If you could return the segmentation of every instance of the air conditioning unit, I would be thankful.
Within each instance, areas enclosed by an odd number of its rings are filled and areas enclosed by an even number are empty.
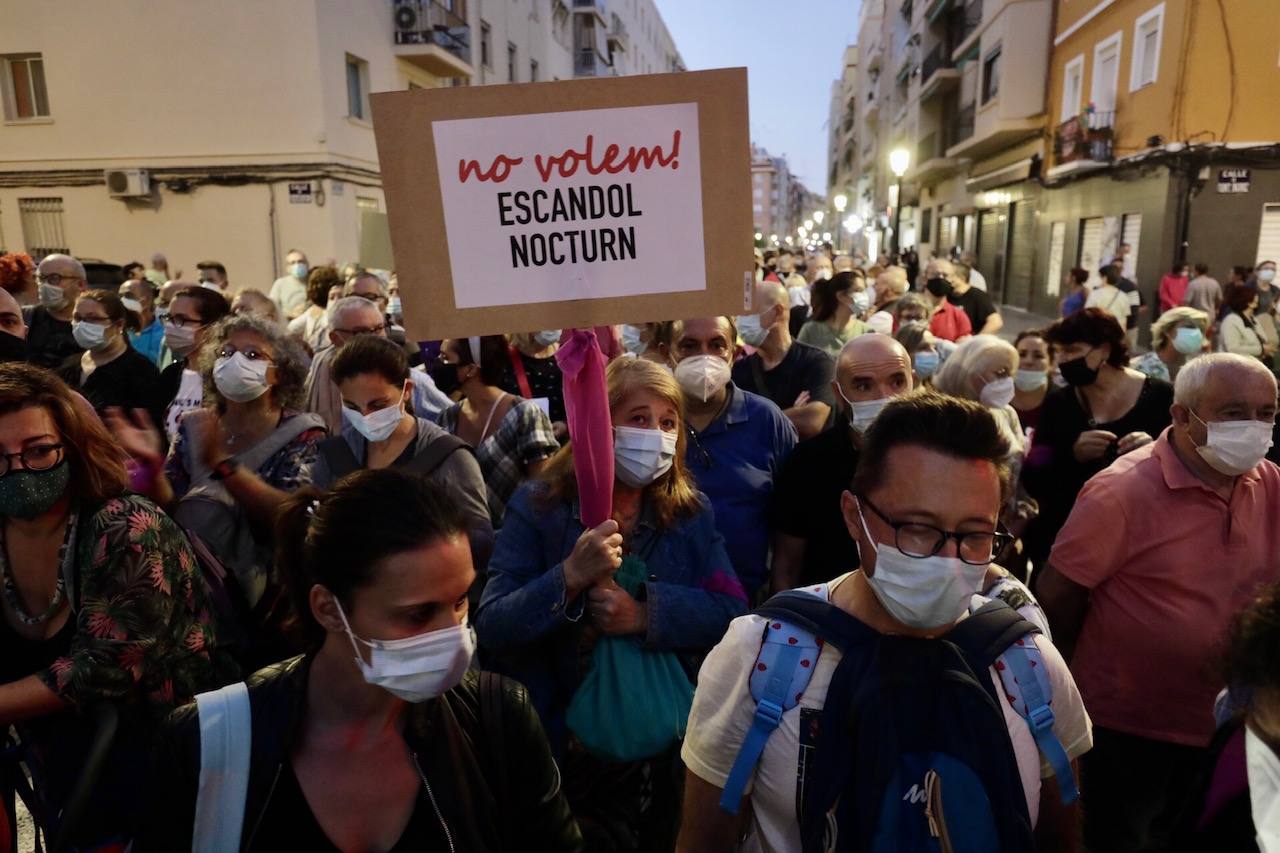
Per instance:
[[[151,193],[149,172],[145,169],[107,169],[104,174],[109,195],[114,198],[125,198],[147,196]]]

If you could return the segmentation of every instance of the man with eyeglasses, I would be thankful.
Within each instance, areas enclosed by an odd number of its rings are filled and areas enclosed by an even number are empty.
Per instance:
[[[38,304],[29,310],[25,319],[28,327],[27,345],[29,361],[36,365],[56,370],[73,357],[79,357],[83,350],[74,340],[71,319],[76,299],[86,286],[86,274],[83,265],[72,256],[61,254],[52,254],[45,257],[37,267]]]
[[[856,619],[858,630],[883,636],[899,668],[919,659],[921,670],[904,678],[949,677],[952,671],[924,667],[947,647],[921,642],[945,637],[986,600],[981,594],[992,574],[991,557],[1008,538],[997,529],[1001,508],[1012,485],[1006,461],[1009,446],[991,414],[975,402],[919,392],[888,402],[868,430],[856,474],[840,502],[846,527],[860,554],[861,568],[806,590]],[[818,725],[824,706],[842,702],[829,692],[838,683],[856,693],[856,684],[832,678],[843,655],[834,643],[821,644],[798,664],[813,671],[768,738],[737,814],[750,813],[749,823],[720,808],[723,791],[758,707],[749,682],[752,670],[763,669],[761,641],[771,620],[755,614],[737,618],[702,666],[682,752],[687,771],[683,825],[677,850],[686,853],[732,850],[744,829],[750,835],[744,849],[781,852],[802,849],[798,806],[818,764],[817,751],[841,745],[840,735]],[[1055,774],[1042,759],[1031,730],[1002,684],[999,661],[975,677],[990,679],[986,692],[1000,705],[1001,719],[984,718],[994,737],[1009,739],[982,744],[983,750],[1016,764],[1016,782],[1007,800],[990,802],[993,813],[1023,812],[1035,829],[1036,850],[1074,851],[1078,805],[1063,806]],[[1091,747],[1090,722],[1067,666],[1047,636],[1034,635],[1035,651],[1051,692],[1052,731],[1072,762]],[[892,710],[893,692],[883,691],[857,705],[879,719]],[[939,769],[940,802],[964,788],[964,777]],[[929,774],[924,774],[908,804],[919,803],[924,821]],[[936,713],[946,713],[945,684],[938,683]],[[956,827],[958,801],[953,798],[944,826]],[[885,730],[885,736],[906,744],[914,733]],[[888,638],[912,638],[913,652]],[[881,813],[880,803],[867,803],[870,816]],[[876,733],[858,732],[860,747]],[[941,808],[932,817],[943,822]]]
[[[1257,359],[1219,352],[1192,359],[1178,373],[1171,412],[1174,422],[1155,441],[1122,456],[1084,485],[1036,583],[1055,636],[1067,656],[1097,724],[1097,749],[1084,761],[1085,841],[1093,852],[1165,849],[1175,814],[1194,785],[1214,731],[1214,698],[1223,685],[1216,664],[1232,615],[1249,604],[1262,587],[1280,576],[1280,468],[1263,458],[1271,443],[1277,408],[1277,383],[1271,372]]]
[[[330,378],[331,361],[341,346],[358,335],[374,335],[386,338],[385,319],[377,304],[358,296],[345,296],[332,305],[331,326],[328,335],[330,345],[318,351],[312,361],[304,386],[308,411],[321,415],[331,434],[337,435],[343,424],[341,394]]]

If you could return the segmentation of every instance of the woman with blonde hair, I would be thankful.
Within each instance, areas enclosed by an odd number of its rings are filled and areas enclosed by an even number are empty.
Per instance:
[[[1203,353],[1206,348],[1206,338],[1209,325],[1209,316],[1204,312],[1188,306],[1179,306],[1164,312],[1151,326],[1152,351],[1136,357],[1130,361],[1130,367],[1147,376],[1173,383],[1182,366],[1189,360]]]
[[[591,529],[580,521],[573,444],[561,449],[536,479],[523,485],[508,504],[505,523],[498,536],[476,622],[481,648],[492,654],[492,667],[526,684],[564,770],[566,792],[588,840],[588,849],[635,849],[641,836],[668,850],[674,840],[676,803],[650,802],[643,794],[641,780],[676,772],[675,749],[683,730],[683,717],[664,748],[635,760],[609,760],[588,749],[584,729],[574,726],[573,703],[586,676],[592,646],[609,638],[626,638],[647,653],[668,654],[684,666],[680,678],[693,678],[697,660],[719,640],[732,618],[746,611],[746,596],[733,570],[706,498],[699,493],[685,465],[686,426],[682,392],[670,372],[644,359],[617,359],[607,369],[609,414],[614,428],[615,478],[611,518]],[[673,786],[653,784],[653,792],[674,795]],[[628,710],[621,701],[613,711],[619,718]],[[611,673],[591,669],[592,678],[607,678]],[[623,738],[632,733],[619,721]]]

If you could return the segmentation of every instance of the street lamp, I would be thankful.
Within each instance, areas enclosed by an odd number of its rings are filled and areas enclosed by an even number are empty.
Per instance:
[[[848,203],[848,199],[845,194],[839,193],[832,198],[832,203],[837,213],[837,218],[843,215]],[[841,251],[842,237],[839,228],[837,231],[837,243],[836,248],[837,252]]]
[[[892,247],[892,254],[896,256],[900,250],[899,234],[900,220],[900,214],[902,203],[902,193],[901,186],[903,177],[908,169],[910,161],[910,152],[905,148],[900,147],[891,151],[889,155],[890,168],[896,177],[896,196],[894,210],[894,217]]]
[[[821,225],[826,214],[820,210],[813,213],[812,217],[814,222]]]
[[[806,219],[803,224],[804,229],[807,231],[811,230],[813,228],[814,222],[812,219]]]
[[[761,232],[758,231],[754,233],[754,239],[758,242],[762,240],[763,236]]]

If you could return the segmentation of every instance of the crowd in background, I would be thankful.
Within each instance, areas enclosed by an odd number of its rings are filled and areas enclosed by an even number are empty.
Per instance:
[[[814,731],[847,650],[814,646],[814,665],[754,769],[744,819],[721,803],[759,700],[753,679],[769,619],[747,612],[780,591],[807,588],[880,636],[937,639],[995,600],[1025,619],[1054,704],[1051,730],[1070,767],[1055,766],[990,659],[975,668],[990,689],[1012,800],[994,803],[994,822],[1047,850],[1078,850],[1092,850],[1238,849],[1214,841],[1272,833],[1280,805],[1258,780],[1280,778],[1272,646],[1280,625],[1267,585],[1280,580],[1280,470],[1270,460],[1276,405],[1274,262],[1225,284],[1178,266],[1161,281],[1149,352],[1135,351],[1143,306],[1118,257],[1096,273],[1072,269],[1060,320],[1009,340],[973,255],[869,257],[818,252],[758,251],[754,314],[598,326],[613,434],[613,516],[586,525],[576,473],[599,455],[571,443],[558,353],[569,339],[559,328],[420,343],[407,338],[396,274],[311,262],[294,249],[273,284],[238,289],[218,261],[201,262],[190,280],[158,254],[105,287],[73,256],[0,256],[0,720],[34,785],[27,804],[50,835],[61,827],[84,847],[133,839],[135,851],[183,849],[200,826],[202,718],[191,698],[246,677],[254,717],[241,849],[315,849],[616,850],[796,850],[812,841],[805,774],[826,772]],[[105,706],[119,719],[90,775],[85,772]],[[1061,795],[1080,784],[1083,808]]]

